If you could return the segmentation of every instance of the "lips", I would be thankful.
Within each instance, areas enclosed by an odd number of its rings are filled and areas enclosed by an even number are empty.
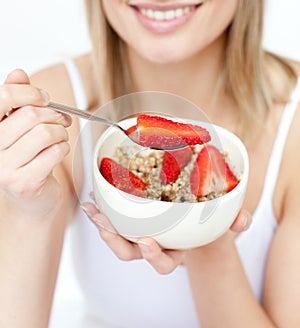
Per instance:
[[[144,27],[152,32],[157,33],[163,33],[170,32],[175,30],[187,22],[193,15],[196,11],[203,3],[194,4],[160,5],[149,3],[145,3],[143,4],[131,4],[138,19]]]

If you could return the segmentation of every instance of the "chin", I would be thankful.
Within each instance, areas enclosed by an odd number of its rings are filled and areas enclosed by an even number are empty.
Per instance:
[[[170,55],[169,53],[166,53],[162,54],[156,54],[148,58],[149,61],[156,64],[166,65],[169,64],[176,64],[184,61],[189,58],[186,56],[181,56],[178,54],[174,54]]]
[[[180,63],[185,61],[194,56],[197,51],[193,52],[194,51],[185,51],[189,48],[184,45],[180,45],[169,47],[166,45],[163,46],[155,47],[154,46],[141,49],[136,49],[135,51],[138,56],[142,59],[155,64],[159,64],[163,65]]]

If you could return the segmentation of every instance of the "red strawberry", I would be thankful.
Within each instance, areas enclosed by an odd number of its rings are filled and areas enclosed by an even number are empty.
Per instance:
[[[136,134],[137,130],[137,126],[135,125],[133,126],[132,126],[126,130],[126,134],[129,136]]]
[[[109,158],[103,158],[100,164],[100,171],[104,178],[111,184],[117,188],[125,192],[141,197],[145,197],[146,191],[146,184],[138,177],[126,168],[125,168],[113,160]]]
[[[187,165],[190,160],[192,156],[192,149],[189,147],[171,151],[165,151],[163,157],[162,165],[162,169],[160,174],[160,178],[162,182],[164,185],[175,182],[177,179],[182,169]]]
[[[228,192],[232,190],[240,182],[230,169],[224,157],[218,149],[211,145],[209,145],[204,147],[199,153],[190,177],[191,190],[193,194],[197,197],[205,196],[213,192],[217,193],[222,192]]]
[[[181,146],[200,144],[206,143],[210,141],[210,135],[208,131],[200,126],[176,122],[159,116],[151,116],[144,114],[138,115],[136,129],[132,126],[127,130],[127,134],[138,132],[139,143],[147,147],[153,148],[164,149]]]

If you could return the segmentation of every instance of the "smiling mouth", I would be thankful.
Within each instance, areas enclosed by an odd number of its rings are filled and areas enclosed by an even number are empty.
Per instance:
[[[132,7],[137,11],[143,16],[149,19],[156,21],[169,21],[177,19],[179,19],[192,12],[196,10],[202,3],[199,4],[189,5],[178,7],[173,9],[165,7],[163,8],[149,8],[151,7],[145,5],[143,6],[133,5]]]

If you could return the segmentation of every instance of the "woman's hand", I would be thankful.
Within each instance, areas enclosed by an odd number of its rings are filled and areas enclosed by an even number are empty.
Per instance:
[[[118,234],[106,216],[100,212],[93,203],[86,202],[81,205],[82,208],[87,215],[97,228],[101,237],[107,244],[119,259],[126,261],[129,261],[143,258],[149,262],[158,273],[163,274],[171,273],[177,266],[184,263],[186,251],[174,250],[166,250],[161,248],[156,242],[156,241],[150,238],[141,238],[135,243],[129,241]],[[251,216],[245,211],[241,211],[235,220],[231,227],[231,230],[238,233],[247,229],[251,222]]]
[[[0,88],[0,194],[5,195],[6,205],[15,214],[20,213],[35,216],[44,216],[56,208],[60,198],[60,189],[57,182],[52,175],[53,168],[62,161],[69,151],[68,136],[65,128],[72,124],[69,117],[43,107],[47,105],[49,97],[46,92],[31,85],[28,76],[21,70],[15,70],[9,74],[5,82]]]

